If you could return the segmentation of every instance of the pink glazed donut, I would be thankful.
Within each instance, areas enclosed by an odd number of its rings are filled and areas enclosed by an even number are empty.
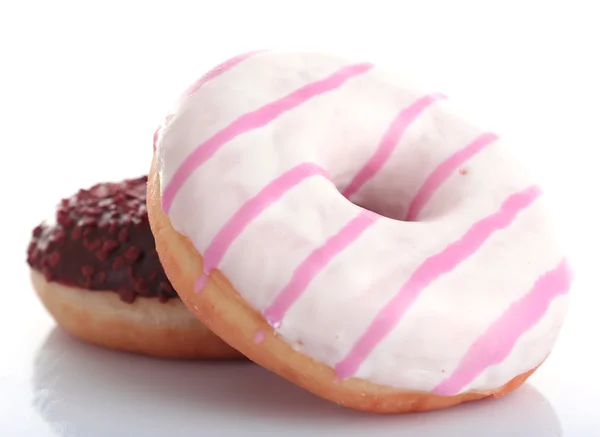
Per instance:
[[[240,55],[209,72],[185,93],[157,132],[148,191],[148,211],[159,254],[168,277],[183,300],[199,319],[228,343],[264,367],[325,398],[352,408],[377,412],[405,412],[437,409],[476,399],[501,396],[520,386],[551,352],[565,316],[572,275],[543,208],[542,191],[507,153],[499,137],[474,125],[460,115],[442,94],[422,91],[369,63],[355,63],[327,54],[267,52]]]

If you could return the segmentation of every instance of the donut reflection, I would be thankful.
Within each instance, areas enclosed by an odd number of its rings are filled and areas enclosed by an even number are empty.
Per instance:
[[[108,436],[143,435],[147,437],[174,435],[180,437],[205,435],[218,436],[244,435],[251,426],[254,435],[268,435],[275,432],[288,436],[325,435],[367,435],[371,437],[399,435],[439,436],[481,436],[492,437],[517,436],[529,437],[562,436],[561,425],[551,405],[536,389],[527,384],[512,394],[500,399],[470,403],[446,410],[410,415],[377,415],[345,409],[315,396],[257,366],[233,362],[216,363],[167,361],[105,350],[79,342],[55,327],[38,352],[34,364],[34,407],[60,436]]]

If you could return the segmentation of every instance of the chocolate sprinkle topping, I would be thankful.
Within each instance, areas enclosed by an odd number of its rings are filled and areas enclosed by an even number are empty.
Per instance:
[[[34,229],[27,253],[27,261],[30,267],[42,273],[48,281],[52,281],[93,291],[113,291],[119,294],[122,301],[132,303],[137,296],[156,297],[162,302],[178,297],[162,269],[155,247],[155,242],[149,226],[146,205],[146,192],[147,176],[138,178],[125,180],[119,183],[100,183],[87,190],[80,190],[76,195],[62,200],[57,208],[54,223],[44,222]]]

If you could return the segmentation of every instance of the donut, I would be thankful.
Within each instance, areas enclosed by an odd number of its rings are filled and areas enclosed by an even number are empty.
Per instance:
[[[328,54],[266,51],[227,61],[178,100],[158,130],[148,184],[148,214],[161,262],[175,289],[217,335],[257,363],[321,397],[350,408],[381,413],[402,413],[440,409],[478,399],[503,396],[520,386],[550,355],[565,317],[572,274],[538,184],[496,134],[476,126],[442,93],[425,90],[382,68]]]
[[[147,176],[117,182],[100,183],[62,200],[58,206],[54,218],[35,227],[27,252],[27,261],[33,286],[42,303],[60,327],[72,335],[87,342],[107,348],[166,358],[191,359],[232,358],[242,356],[221,340],[187,310],[172,287],[161,267],[148,221],[146,205],[146,192]]]

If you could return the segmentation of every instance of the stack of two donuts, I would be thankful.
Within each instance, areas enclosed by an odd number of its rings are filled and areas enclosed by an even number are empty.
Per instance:
[[[189,312],[229,345],[253,361],[317,395],[350,408],[385,413],[435,410],[475,399],[503,396],[520,386],[550,354],[565,316],[572,275],[544,210],[541,190],[504,150],[500,138],[469,123],[440,93],[425,93],[369,63],[353,63],[329,54],[266,52],[242,54],[216,67],[188,89],[156,132],[147,193],[148,218],[163,270]]]

